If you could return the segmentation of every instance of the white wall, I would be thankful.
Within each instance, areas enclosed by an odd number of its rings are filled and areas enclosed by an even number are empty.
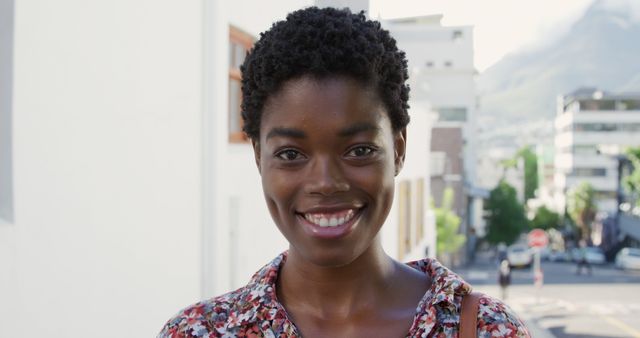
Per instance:
[[[213,93],[213,101],[219,103],[218,110],[226,113],[216,114],[214,123],[216,132],[215,180],[217,184],[213,192],[216,196],[215,201],[215,233],[211,242],[214,247],[212,251],[215,267],[211,272],[209,280],[216,285],[206,285],[204,297],[217,295],[245,285],[253,274],[277,255],[288,248],[288,244],[273,222],[265,204],[260,177],[256,167],[251,144],[228,143],[228,118],[227,114],[228,86],[226,77],[223,82]],[[220,48],[227,48],[228,24],[232,25],[258,38],[259,33],[270,28],[273,22],[285,19],[289,12],[312,5],[312,1],[277,0],[265,3],[248,0],[220,1],[217,11],[224,13],[224,21],[219,28],[227,33],[220,38],[224,41]],[[228,69],[228,53],[215,54],[216,62],[224,69]]]
[[[476,151],[475,147],[476,129],[476,98],[474,77],[476,72],[473,63],[473,28],[469,26],[441,26],[439,22],[423,18],[423,22],[407,23],[400,19],[387,21],[385,25],[397,40],[399,48],[406,52],[412,76],[420,78],[420,89],[412,91],[412,97],[428,99],[431,103],[434,110],[441,107],[463,107],[467,109],[467,123],[455,122],[437,122],[436,125],[463,125],[463,137],[466,141],[464,148],[464,170],[466,183],[474,186],[476,179]],[[459,37],[453,40],[454,32],[460,33]],[[445,62],[451,62],[450,66],[446,66]],[[430,62],[433,66],[426,66]]]
[[[594,189],[601,191],[615,191],[617,187],[617,162],[611,155],[595,153],[587,154],[573,151],[571,147],[583,145],[595,146],[601,148],[613,147],[623,149],[628,146],[633,146],[640,143],[640,136],[637,132],[627,131],[573,131],[573,126],[578,123],[604,123],[625,124],[640,123],[640,111],[580,111],[577,103],[573,104],[568,111],[563,111],[563,99],[561,95],[558,99],[558,113],[555,120],[555,126],[556,134],[554,143],[556,148],[555,161],[556,172],[554,176],[554,183],[555,197],[561,209],[566,203],[566,192],[580,183],[586,181],[593,185]],[[576,168],[600,168],[605,169],[605,176],[573,176],[569,174]],[[617,207],[615,199],[608,198],[606,199],[599,199],[598,203],[600,211],[615,212]]]
[[[130,1],[118,0],[95,2],[60,0],[56,1],[19,1],[15,7],[15,32],[13,121],[15,221],[12,226],[0,227],[0,337],[148,337],[156,334],[168,316],[200,296],[201,252],[201,165],[203,81],[203,1]]]
[[[0,227],[4,224],[9,224],[13,222],[13,189],[12,134],[12,109],[13,105],[12,101],[13,67],[13,36],[14,32],[13,28],[14,4],[14,0],[0,0]]]
[[[403,169],[396,177],[396,188],[393,205],[389,215],[381,231],[381,236],[384,249],[390,256],[403,261],[424,258],[425,246],[430,246],[430,254],[435,254],[435,243],[436,239],[435,226],[435,221],[429,205],[430,198],[429,161],[431,129],[435,116],[427,102],[418,103],[414,101],[411,105],[411,121],[407,128],[407,143],[406,158]],[[412,222],[417,222],[415,209],[419,207],[423,209],[425,219],[421,221],[425,227],[424,237],[419,245],[408,255],[404,257],[398,257],[399,198],[398,183],[402,181],[411,181],[411,204]],[[424,181],[423,205],[417,205],[415,187],[415,182],[422,177]]]
[[[67,0],[51,1],[23,0],[15,5],[12,130],[14,205],[14,224],[0,227],[0,337],[75,337],[154,336],[169,317],[188,304],[245,284],[250,275],[288,246],[267,212],[250,146],[227,143],[228,76],[228,24],[256,35],[292,10],[309,5],[312,1],[279,0],[264,6],[248,0],[230,2],[213,0],[84,2]],[[427,161],[411,154],[403,175],[411,174],[414,161]],[[425,135],[421,130],[410,135]]]

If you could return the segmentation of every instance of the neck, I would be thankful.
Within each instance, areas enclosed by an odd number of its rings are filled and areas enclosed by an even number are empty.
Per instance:
[[[344,266],[334,267],[318,266],[304,259],[294,248],[290,249],[288,257],[281,270],[278,280],[277,291],[280,301],[289,309],[311,313],[320,317],[344,317],[373,308],[390,287],[397,269],[396,263],[383,251],[379,241],[375,242],[362,254],[352,262]]]

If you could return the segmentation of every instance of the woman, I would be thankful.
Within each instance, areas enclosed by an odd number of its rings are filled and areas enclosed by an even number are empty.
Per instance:
[[[258,271],[248,285],[233,292],[192,305],[168,321],[158,337],[426,337],[457,336],[462,296],[470,292],[470,286],[434,260],[429,259],[405,265],[394,260],[382,250],[379,232],[391,208],[394,190],[394,178],[402,168],[405,156],[408,97],[406,58],[389,34],[376,22],[367,20],[363,14],[352,14],[348,10],[320,9],[313,7],[294,12],[262,35],[242,66],[244,131],[251,139],[267,205],[274,222],[290,244],[289,250]],[[482,337],[528,337],[526,329],[504,304],[485,296],[480,299],[477,332]]]

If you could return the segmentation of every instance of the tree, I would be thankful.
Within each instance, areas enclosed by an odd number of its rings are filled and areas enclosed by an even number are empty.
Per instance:
[[[625,153],[633,168],[630,174],[623,179],[623,185],[626,191],[630,194],[632,199],[635,199],[636,205],[640,207],[640,197],[639,199],[640,191],[640,147],[632,147],[627,149]]]
[[[511,244],[516,241],[520,234],[527,229],[528,223],[523,205],[518,200],[515,188],[510,185],[502,179],[497,186],[492,190],[484,208],[488,215],[487,220],[487,241],[493,244],[497,244],[503,242],[507,244]]]
[[[531,228],[537,228],[545,230],[553,229],[557,228],[560,223],[560,215],[544,206],[542,206],[537,209],[534,217],[530,223]]]
[[[524,200],[525,202],[535,196],[535,192],[538,188],[538,162],[537,156],[533,151],[531,146],[527,145],[518,150],[512,158],[505,159],[500,162],[503,168],[502,180],[505,178],[507,170],[512,169],[518,169],[519,160],[522,159],[523,165],[524,189]]]
[[[597,211],[597,207],[595,203],[595,191],[593,187],[590,183],[583,181],[577,186],[570,190],[567,197],[567,209],[568,213],[578,227],[580,231],[581,238],[586,240],[590,238],[591,232],[591,224],[594,220]]]
[[[524,198],[525,202],[531,198],[535,197],[535,192],[538,188],[538,162],[537,155],[532,151],[531,146],[526,146],[521,148],[517,155],[523,159],[524,165]]]
[[[466,236],[459,233],[460,219],[452,210],[454,195],[454,191],[450,188],[446,188],[443,193],[442,204],[440,208],[435,208],[436,224],[437,237],[436,246],[437,254],[450,254],[455,252],[460,249],[465,242]]]

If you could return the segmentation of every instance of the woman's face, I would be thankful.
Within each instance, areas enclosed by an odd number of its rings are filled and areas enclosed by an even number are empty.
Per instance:
[[[374,92],[347,78],[338,77],[321,80],[304,77],[286,82],[278,93],[269,98],[264,108],[260,129],[260,140],[254,143],[256,159],[261,174],[264,193],[269,210],[275,222],[290,244],[293,254],[298,254],[308,261],[321,266],[341,266],[352,262],[376,241],[376,237],[389,212],[393,198],[395,175],[402,165],[405,151],[405,132],[393,132],[385,109]]]

